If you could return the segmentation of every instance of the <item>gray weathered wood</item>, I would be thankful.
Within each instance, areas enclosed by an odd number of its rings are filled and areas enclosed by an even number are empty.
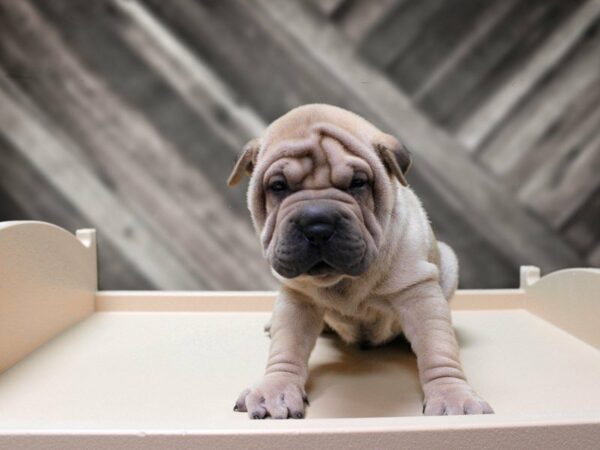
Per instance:
[[[600,185],[595,192],[592,193],[584,204],[580,208],[570,219],[568,223],[564,226],[564,232],[567,237],[580,252],[585,255],[587,265],[594,267],[600,267]]]
[[[456,2],[440,2],[439,8],[421,24],[417,34],[406,49],[400,53],[388,67],[387,72],[406,94],[412,97],[417,101],[424,96],[425,92],[418,95],[418,91],[422,90],[422,85],[426,80],[424,75],[432,73],[435,69],[459,44],[474,25],[481,21],[486,10],[496,17],[500,16],[496,12],[498,4],[511,6],[511,2],[506,0],[499,2],[495,0],[486,2],[474,1],[462,1],[459,7]],[[388,46],[395,47],[395,42],[388,42]]]
[[[183,161],[144,118],[121,101],[99,80],[72,56],[58,37],[53,39],[51,33],[39,18],[21,2],[18,7],[12,3],[10,12],[16,14],[23,13],[27,19],[29,37],[37,33],[38,39],[23,39],[13,42],[14,46],[23,45],[22,53],[13,55],[25,67],[33,61],[44,61],[45,68],[58,79],[69,80],[68,86],[53,83],[51,77],[39,79],[37,97],[48,107],[53,106],[56,114],[62,116],[70,131],[82,144],[81,149],[105,174],[120,191],[127,194],[128,206],[135,214],[146,218],[162,241],[173,247],[197,280],[206,287],[219,286],[225,272],[231,286],[261,286],[273,281],[265,266],[255,264],[260,255],[254,234],[248,226],[221,206],[220,195],[191,167]],[[14,29],[8,38],[18,39],[19,32]],[[236,254],[228,253],[229,248],[236,248]],[[87,100],[94,97],[93,104]]]
[[[370,61],[380,68],[387,68],[405,51],[414,43],[422,30],[426,25],[427,20],[443,7],[445,2],[437,0],[404,1],[396,4],[371,31],[359,45],[359,50]]]
[[[563,233],[576,250],[586,257],[587,263],[600,267],[598,263],[592,264],[590,257],[594,252],[594,249],[600,245],[600,185],[589,197],[586,201],[561,229]]]
[[[468,116],[494,92],[505,83],[543,42],[546,37],[579,5],[577,0],[565,2],[561,0],[529,0],[525,2],[518,2],[499,22],[492,32],[480,41],[470,54],[464,58],[463,63],[447,74],[441,82],[420,99],[419,104],[434,120],[451,130],[457,129]]]
[[[335,14],[344,4],[353,1],[351,0],[308,0],[309,3],[313,5],[323,14],[327,16],[331,16]]]
[[[0,221],[19,220],[33,220],[50,222],[72,232],[89,226],[90,220],[86,218],[64,197],[37,171],[28,162],[22,155],[0,136],[0,196]],[[136,265],[130,263],[120,250],[102,232],[98,237],[98,262],[99,272],[98,283],[99,289],[117,289],[122,290],[135,289],[156,289],[155,285],[147,278],[137,271]]]
[[[218,133],[220,138],[233,148],[241,150],[247,141],[261,134],[266,125],[247,105],[238,101],[207,64],[194,54],[180,41],[140,3],[135,0],[117,0],[114,5],[131,20],[118,30],[141,57],[165,79],[209,126]],[[216,115],[222,110],[231,118],[225,122]]]
[[[539,264],[546,271],[565,266],[598,263],[600,239],[600,187],[596,171],[600,97],[596,48],[592,47],[599,24],[596,0],[493,0],[486,2],[475,0],[341,0],[284,2],[219,0],[97,0],[91,3],[69,0],[24,0],[20,2],[0,2],[0,71],[5,74],[0,89],[13,103],[0,104],[0,114],[14,114],[14,102],[31,124],[0,128],[0,192],[0,217],[46,219],[70,228],[96,226],[100,232],[100,271],[107,288],[160,287],[186,288],[186,283],[163,273],[158,285],[152,276],[165,265],[161,253],[190,277],[188,287],[232,289],[265,288],[273,286],[248,218],[243,187],[227,190],[223,183],[243,143],[261,132],[265,124],[299,104],[313,102],[333,103],[356,112],[403,139],[414,151],[416,163],[408,179],[426,206],[438,237],[454,245],[462,262],[461,279],[463,287],[507,287],[517,285],[516,266],[523,263]],[[40,167],[28,155],[32,132],[52,141],[47,150],[59,146],[62,153],[40,160],[53,163]],[[454,134],[479,116],[482,135],[475,150],[462,145]],[[121,211],[135,221],[135,229],[125,228],[121,241],[107,240],[115,216],[123,223]],[[139,227],[153,239],[145,241],[150,249],[129,248],[127,239]],[[96,206],[80,177],[84,174],[104,190]],[[64,192],[65,174],[76,163],[73,175],[85,192]],[[106,210],[105,195],[120,206]],[[491,121],[477,114],[491,107]],[[141,261],[132,254],[149,256]],[[72,155],[61,164],[63,154]]]
[[[98,228],[99,233],[123,251],[124,256],[147,278],[157,287],[166,289],[176,286],[195,287],[197,283],[194,278],[177,260],[156,236],[145,227],[106,187],[99,183],[92,172],[70,150],[72,144],[63,137],[49,131],[52,125],[38,116],[34,109],[0,71],[0,101],[3,105],[0,109],[0,130],[5,137],[47,181],[53,187]],[[158,266],[152,262],[161,259],[165,264]],[[7,92],[11,92],[14,97],[8,97]]]
[[[600,245],[597,245],[594,250],[591,251],[587,259],[588,264],[593,267],[600,267]]]
[[[482,231],[496,247],[510,259],[521,261],[546,261],[549,266],[558,267],[573,264],[578,264],[580,260],[558,235],[549,230],[515,203],[509,193],[482,172],[478,166],[466,156],[464,148],[446,134],[438,130],[412,106],[409,100],[402,95],[386,80],[369,66],[360,61],[335,30],[304,13],[300,5],[293,3],[278,3],[269,7],[265,1],[257,0],[256,4],[275,21],[306,46],[311,48],[319,62],[325,66],[338,81],[352,92],[351,86],[355,86],[361,80],[371,80],[361,89],[353,92],[371,112],[368,116],[375,117],[390,130],[403,138],[414,151],[417,166],[436,179],[435,186],[439,195],[464,216],[465,220]]]
[[[600,14],[600,0],[588,0],[562,26],[558,28],[522,69],[514,73],[513,77],[506,81],[503,87],[496,92],[463,123],[458,131],[458,138],[469,149],[477,149],[485,139],[542,78],[558,64],[573,47],[585,32],[597,19]]]
[[[524,182],[522,174],[518,169],[519,164],[525,166],[533,163],[544,164],[548,159],[548,148],[540,147],[543,138],[563,117],[576,100],[589,94],[600,81],[600,74],[596,69],[600,64],[600,58],[595,57],[600,54],[600,36],[594,36],[583,48],[555,77],[548,77],[546,84],[517,111],[511,116],[509,121],[481,148],[479,158],[493,173],[515,186]],[[526,156],[531,152],[538,153],[541,157],[536,161],[526,161]]]
[[[421,71],[421,78],[419,87],[412,96],[415,102],[419,102],[442,82],[452,71],[456,71],[458,66],[464,63],[464,59],[473,52],[477,45],[493,31],[514,6],[515,0],[504,0],[499,2],[487,3],[481,15],[476,17],[473,26],[465,26],[464,22],[460,23],[465,29],[465,36],[451,49],[439,57],[440,61],[439,65],[434,66],[429,72]],[[438,38],[443,42],[448,38],[443,35]]]
[[[196,53],[215,68],[218,74],[234,91],[240,97],[245,99],[266,122],[270,122],[299,104],[327,100],[333,103],[355,109],[359,106],[348,102],[345,90],[323,77],[321,69],[312,64],[313,57],[298,45],[274,35],[268,25],[253,19],[251,3],[226,1],[210,2],[195,2],[184,0],[165,2],[157,0],[143,0],[145,4]]]
[[[545,217],[551,225],[557,228],[565,224],[569,218],[578,211],[589,197],[600,185],[600,108],[595,108],[588,117],[583,117],[577,126],[560,145],[546,155],[543,162],[533,176],[529,177],[519,192],[517,198]],[[596,100],[600,100],[600,96],[596,96]]]
[[[253,4],[221,1],[217,5],[213,4],[209,14],[201,5],[184,3],[185,9],[167,9],[163,2],[148,2],[159,17],[183,35],[187,43],[201,53],[206,53],[217,67],[228,67],[222,76],[228,77],[231,87],[252,99],[252,105],[264,116],[274,116],[285,113],[290,107],[313,101],[315,93],[319,93],[318,101],[341,105],[365,115],[381,125],[380,119],[373,116],[362,100],[358,98],[325,67],[283,29]],[[417,165],[411,176],[411,182],[427,206],[441,237],[450,241],[465,261],[461,275],[466,286],[474,286],[485,280],[502,280],[503,286],[512,286],[515,282],[506,282],[514,276],[514,264],[502,256],[498,250],[482,237],[478,230],[470,224],[431,187],[431,182]],[[266,78],[260,77],[235,76],[244,73],[247,62],[259,67],[281,67],[283,70],[271,71]],[[299,97],[296,104],[290,102],[287,95],[275,95],[279,90],[292,92]],[[247,48],[242,44],[244,35],[251,35],[252,39]],[[225,37],[221,39],[211,37],[217,29]],[[474,248],[482,258],[472,263]],[[303,80],[303,86],[297,86],[295,79],[300,76]],[[266,92],[270,94],[255,98],[256,92]],[[484,264],[489,273],[483,274],[481,268]]]
[[[348,37],[352,41],[356,43],[361,41],[371,30],[395,8],[400,4],[410,0],[360,0],[352,2],[342,15],[336,18],[336,22]]]
[[[68,43],[69,49],[93,75],[106,85],[106,89],[128,106],[153,127],[162,140],[167,142],[185,162],[202,174],[202,178],[217,191],[224,200],[214,199],[218,203],[222,200],[232,207],[232,212],[236,213],[245,210],[245,200],[241,191],[222,188],[241,147],[231,143],[234,139],[224,140],[222,130],[231,126],[231,138],[241,129],[235,124],[236,117],[229,115],[227,109],[218,104],[210,102],[210,98],[201,95],[203,88],[193,100],[184,99],[169,80],[147,63],[148,51],[140,55],[136,46],[131,46],[123,36],[124,30],[131,29],[132,22],[112,1],[98,0],[92,4],[74,3],[68,0],[57,0],[52,2],[36,1],[35,5],[42,15],[60,34],[64,42]],[[197,106],[204,100],[209,100],[201,109]],[[218,129],[211,126],[217,122],[222,123]],[[204,116],[199,114],[198,109],[207,112]],[[243,135],[236,139],[245,142]],[[245,221],[245,214],[239,216]]]

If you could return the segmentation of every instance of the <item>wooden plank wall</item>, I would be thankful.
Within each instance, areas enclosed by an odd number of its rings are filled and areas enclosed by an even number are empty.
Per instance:
[[[289,2],[209,0],[52,0],[0,1],[0,220],[23,219],[48,220],[71,229],[91,225],[99,230],[101,283],[103,289],[269,289],[276,285],[262,257],[246,211],[244,189],[227,190],[224,181],[242,144],[259,133],[267,123],[301,103],[326,102],[350,108],[410,143],[416,162],[409,180],[423,200],[440,238],[452,244],[460,255],[462,287],[515,287],[519,264],[537,264],[547,271],[569,266],[600,265],[600,37],[598,31],[600,0],[308,0]]]

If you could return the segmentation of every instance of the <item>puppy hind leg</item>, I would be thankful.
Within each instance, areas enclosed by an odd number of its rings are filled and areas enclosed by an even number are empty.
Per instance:
[[[443,242],[438,241],[439,255],[439,268],[440,274],[439,279],[443,295],[449,301],[452,297],[458,285],[459,271],[459,266],[457,256],[450,246]]]

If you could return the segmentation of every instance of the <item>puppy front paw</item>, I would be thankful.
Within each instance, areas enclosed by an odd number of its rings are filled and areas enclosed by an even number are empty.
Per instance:
[[[425,399],[423,407],[423,415],[459,415],[482,414],[493,414],[493,410],[487,402],[478,396],[470,386],[466,382],[460,381],[445,382],[442,380],[437,380],[424,385]]]
[[[234,407],[234,411],[247,412],[251,419],[262,419],[269,417],[276,419],[284,419],[291,418],[302,419],[305,415],[305,404],[308,405],[308,400],[303,385],[298,379],[298,377],[288,374],[280,374],[275,373],[265,375],[262,380],[252,388],[244,390],[238,398]]]

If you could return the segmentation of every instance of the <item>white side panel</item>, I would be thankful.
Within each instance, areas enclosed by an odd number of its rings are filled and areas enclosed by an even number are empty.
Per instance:
[[[94,297],[97,286],[95,230],[80,230],[75,236],[56,226],[41,222],[16,222],[0,222],[0,373],[67,328],[92,313],[94,308]]]
[[[527,310],[593,346],[600,349],[600,269],[590,268],[583,268],[567,269],[554,272],[539,278],[539,269],[532,267],[523,267],[521,271],[522,287],[527,294],[526,305]]]

